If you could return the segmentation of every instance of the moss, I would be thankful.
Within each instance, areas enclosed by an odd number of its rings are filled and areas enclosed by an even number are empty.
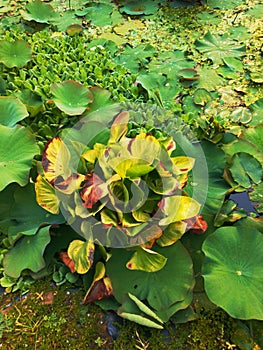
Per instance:
[[[19,294],[9,295],[2,297],[1,308],[4,317],[4,321],[0,319],[0,327],[3,331],[3,336],[0,342],[1,349],[8,350],[27,349],[70,349],[74,350],[83,349],[97,349],[130,350],[134,349],[165,350],[169,349],[174,350],[203,350],[226,349],[232,330],[232,319],[222,311],[210,312],[201,311],[197,320],[184,324],[167,323],[165,332],[140,326],[125,320],[122,324],[116,324],[120,330],[118,339],[114,340],[109,336],[104,312],[96,305],[82,305],[84,291],[80,289],[75,289],[69,284],[64,284],[59,287],[54,286],[49,280],[40,280],[31,286],[26,298],[18,301]],[[10,302],[13,302],[12,306],[7,307]]]

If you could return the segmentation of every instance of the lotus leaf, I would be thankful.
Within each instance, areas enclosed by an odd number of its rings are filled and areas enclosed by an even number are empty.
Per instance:
[[[58,30],[64,32],[66,31],[69,26],[74,25],[81,25],[83,21],[75,16],[75,12],[71,10],[67,10],[61,13],[63,14],[59,16],[56,16],[49,21],[56,26],[57,26]]]
[[[251,201],[254,201],[254,203],[253,203],[255,207],[257,212],[259,213],[263,213],[263,195],[262,197],[263,189],[263,183],[261,183],[253,187],[253,191],[249,193],[249,197]]]
[[[207,0],[206,2],[208,6],[215,8],[218,8],[222,10],[226,10],[234,8],[237,6],[241,5],[244,2],[241,0],[227,0],[229,1],[221,0]]]
[[[56,18],[56,14],[53,8],[50,4],[43,3],[43,2],[39,0],[34,0],[36,1],[29,2],[26,6],[26,10],[28,11],[21,11],[22,16],[25,20],[30,21],[34,21],[40,23],[49,23],[55,16]]]
[[[243,152],[239,152],[234,155],[232,159],[232,163],[229,169],[234,180],[236,182],[240,185],[246,188],[250,188],[253,183],[257,184],[261,182],[262,176],[262,167],[259,161],[251,155],[247,153]]]
[[[198,88],[194,93],[193,100],[195,104],[203,106],[207,103],[211,101],[212,97],[211,95],[207,90],[203,88]]]
[[[85,17],[89,22],[95,26],[103,27],[104,26],[110,25],[112,24],[112,20],[111,15],[113,11],[113,6],[110,4],[105,3],[101,2],[96,2],[98,3],[91,2],[92,6],[88,7],[85,11]]]
[[[155,52],[155,50],[150,44],[146,45],[141,44],[134,47],[126,46],[126,48],[120,54],[115,57],[114,61],[118,64],[122,65],[128,68],[131,72],[136,73],[138,72],[140,64],[146,61],[150,58],[154,56]]]
[[[3,64],[9,68],[16,67],[21,67],[25,66],[27,62],[31,61],[31,49],[29,45],[24,41],[22,40],[18,40],[14,42],[11,42],[3,40],[1,41],[0,42],[0,60]]]
[[[19,239],[15,244],[13,248],[5,255],[3,263],[5,273],[9,276],[14,278],[18,278],[23,270],[28,269],[33,272],[37,272],[45,267],[45,261],[43,257],[44,250],[50,241],[50,236],[49,232],[50,226],[46,226],[39,229],[34,235],[30,236],[24,236]]]
[[[171,81],[167,80],[165,76],[155,73],[149,73],[147,74],[142,74],[137,77],[136,82],[142,86],[147,92],[149,97],[156,101],[156,103],[162,107],[168,102],[172,101],[180,92],[180,88],[179,84],[175,81],[171,80]]]
[[[0,96],[0,108],[1,112],[0,119],[0,124],[5,125],[11,127],[15,126],[16,123],[22,120],[28,116],[28,113],[26,108],[24,104],[18,99],[14,97],[10,96]]]
[[[158,1],[154,0],[146,0],[142,3],[138,3],[137,1],[126,0],[123,2],[123,6],[120,8],[120,12],[123,12],[129,15],[141,15],[143,14],[148,15],[156,13],[158,10]]]
[[[204,89],[208,91],[209,92],[214,91],[219,87],[224,85],[224,79],[218,75],[216,71],[214,69],[206,68],[200,68],[197,70],[200,75],[200,77],[197,83],[197,87],[200,89]]]
[[[192,290],[194,283],[192,267],[192,262],[190,257],[186,250],[179,241],[169,247],[162,248],[156,247],[153,249],[167,258],[167,262],[162,270],[155,272],[150,272],[131,270],[127,269],[125,265],[131,257],[132,252],[121,249],[112,249],[112,256],[106,264],[106,274],[110,277],[114,292],[114,297],[122,304],[125,300],[127,293],[131,293],[141,301],[147,301],[149,307],[166,323],[170,316],[181,308],[187,307],[191,301],[191,296],[187,305],[183,305],[187,297],[188,299],[188,292]]]
[[[73,80],[69,80],[62,83],[56,83],[51,86],[51,91],[54,97],[54,101],[57,107],[61,110],[67,114],[71,116],[76,115],[81,115],[86,109],[88,105],[92,102],[93,98],[92,94],[89,89],[88,89],[81,84]]]
[[[250,123],[251,126],[255,126],[263,123],[263,98],[261,98],[249,106],[252,112],[252,120]]]
[[[249,123],[252,119],[252,114],[250,110],[248,108],[244,107],[238,107],[233,111],[231,115],[231,119],[235,122],[239,122],[243,124],[245,124]]]
[[[62,215],[53,215],[49,213],[43,209],[37,204],[35,199],[36,195],[34,189],[34,185],[30,183],[26,186],[22,188],[21,187],[15,188],[15,192],[12,197],[9,198],[12,204],[12,207],[8,215],[4,216],[4,213],[1,213],[2,219],[6,218],[5,219],[6,232],[11,236],[11,235],[15,237],[20,234],[27,235],[34,235],[40,226],[48,225],[53,224],[59,224],[65,222],[65,220]],[[9,192],[3,193],[3,201]]]
[[[38,153],[38,148],[35,142],[33,135],[28,132],[25,128],[18,126],[11,128],[6,126],[0,125],[0,132],[1,136],[0,141],[0,190],[4,189],[9,183],[16,182],[22,186],[26,185],[29,179],[29,172],[32,165],[32,160],[34,155]]]
[[[263,320],[263,309],[262,305],[263,277],[262,269],[263,263],[263,236],[261,232],[240,227],[223,227],[218,229],[205,240],[202,249],[206,256],[202,271],[205,282],[205,289],[208,296],[211,301],[225,310],[234,318],[247,319],[258,319]]]
[[[208,58],[212,60],[216,64],[222,64],[224,58],[233,57],[240,57],[245,55],[245,45],[240,45],[235,41],[230,40],[227,35],[219,36],[214,35],[209,32],[205,34],[204,39],[200,39],[195,42],[196,48]]]
[[[190,61],[190,60],[186,58],[184,52],[177,50],[176,50],[172,52],[162,52],[156,57],[158,58],[153,58],[151,62],[149,64],[149,69],[150,73],[154,73],[159,74],[166,75],[168,79],[173,80],[178,79],[178,71],[182,69],[192,68],[193,69],[195,64],[194,61]]]
[[[256,4],[253,8],[248,10],[247,13],[255,18],[262,18],[263,16],[263,4]]]
[[[35,116],[37,114],[42,110],[44,102],[41,97],[37,94],[29,90],[22,90],[18,95],[19,98],[26,107],[31,116]]]

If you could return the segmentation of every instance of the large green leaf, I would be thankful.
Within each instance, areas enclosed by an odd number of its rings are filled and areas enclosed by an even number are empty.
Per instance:
[[[252,183],[259,184],[262,178],[262,167],[259,161],[254,157],[248,153],[243,152],[239,152],[234,155],[231,161],[231,165],[229,169],[234,180],[236,182],[240,185],[246,188],[251,188]]]
[[[9,183],[16,182],[22,186],[26,185],[29,179],[29,172],[32,165],[32,160],[34,155],[38,153],[38,148],[35,142],[33,135],[28,132],[25,128],[18,126],[11,128],[4,126],[0,125],[0,190],[4,189]]]
[[[156,272],[146,272],[142,271],[128,270],[125,265],[131,257],[132,252],[122,249],[112,249],[112,256],[106,264],[107,275],[111,278],[115,298],[122,304],[125,300],[127,292],[132,294],[142,301],[147,301],[150,308],[152,308],[157,315],[162,314],[162,319],[166,322],[172,314],[180,309],[189,306],[182,303],[187,297],[189,292],[193,288],[194,282],[191,258],[183,246],[179,241],[171,246],[163,248],[158,247],[154,247],[154,250],[166,257],[167,261],[166,265],[160,270]]]
[[[9,276],[14,278],[18,278],[23,270],[29,269],[33,272],[37,272],[45,267],[45,262],[43,256],[44,251],[47,245],[50,241],[49,226],[45,226],[47,227],[40,228],[34,235],[30,236],[24,236],[20,238],[11,250],[5,255],[3,263],[4,268],[4,272]]]
[[[88,104],[92,102],[93,98],[92,94],[89,89],[77,82],[72,80],[69,80],[62,83],[56,83],[51,86],[51,91],[54,96],[53,100],[58,108],[64,112],[69,115],[81,115],[87,108]]]
[[[218,8],[222,10],[226,10],[234,8],[237,6],[241,5],[243,2],[243,0],[211,0],[207,0],[206,3],[209,6],[214,8]]]
[[[3,41],[0,41],[0,60],[3,64],[9,68],[16,67],[21,67],[25,66],[27,62],[31,60],[31,49],[29,45],[24,41],[22,40],[18,40],[14,42],[10,42],[5,40],[1,40]]]
[[[34,0],[36,1],[29,2],[25,7],[27,11],[21,11],[21,14],[24,19],[28,21],[34,21],[40,23],[49,23],[49,21],[55,17],[56,17],[56,14],[52,6],[43,2],[40,0]]]
[[[120,12],[125,13],[129,15],[141,15],[143,14],[148,15],[156,13],[158,10],[158,1],[154,0],[146,0],[142,2],[127,0],[125,0],[122,7],[120,8]]]
[[[212,302],[226,310],[232,317],[244,319],[258,319],[263,320],[263,237],[262,233],[257,230],[252,230],[240,227],[222,227],[217,230],[207,238],[203,245],[202,249],[206,256],[202,271],[205,282],[205,289],[209,298]]]
[[[255,126],[263,123],[263,98],[260,99],[256,101],[248,107],[252,110],[252,120],[250,123],[250,125]]]
[[[85,9],[86,14],[85,16],[86,20],[90,21],[90,23],[96,26],[102,27],[104,26],[111,25],[112,23],[111,15],[113,11],[113,7],[112,4],[102,3],[104,2],[93,3],[92,1],[92,6],[89,7]]]
[[[223,86],[224,84],[224,79],[218,75],[216,71],[213,69],[205,67],[206,68],[198,68],[198,70],[197,70],[200,75],[200,77],[197,83],[198,88],[200,89],[204,89],[209,92],[214,91],[219,87]]]
[[[30,235],[34,235],[40,226],[54,224],[59,224],[65,222],[65,220],[62,215],[53,215],[49,213],[38,205],[36,201],[36,195],[34,189],[34,185],[31,183],[24,187],[20,187],[13,185],[15,189],[13,196],[12,195],[12,191],[5,192],[1,192],[0,197],[1,201],[8,201],[12,203],[11,208],[6,213],[2,212],[0,214],[7,231],[9,235],[11,235],[15,237],[19,234]]]
[[[238,44],[238,42],[230,40],[227,35],[220,36],[214,35],[208,31],[202,39],[195,42],[196,48],[208,58],[212,60],[215,64],[219,64],[223,63],[223,58],[228,57],[240,57],[244,55],[246,51],[245,50],[245,46]]]
[[[0,96],[0,108],[1,112],[0,117],[0,124],[12,127],[18,122],[27,117],[28,113],[26,108],[24,104],[18,99],[14,97],[10,96]]]

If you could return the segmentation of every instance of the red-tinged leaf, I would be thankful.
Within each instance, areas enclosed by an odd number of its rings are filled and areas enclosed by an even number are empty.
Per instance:
[[[60,254],[60,258],[65,265],[70,269],[72,273],[75,273],[76,271],[75,267],[75,263],[69,256],[67,252],[61,252]]]
[[[53,214],[58,214],[59,212],[59,200],[56,195],[54,187],[42,176],[38,174],[35,185],[36,196],[36,200],[39,205],[43,208],[49,212]]]
[[[106,195],[108,194],[108,188],[107,184],[102,181],[96,174],[90,175],[86,176],[87,180],[83,187],[82,191],[81,192],[81,197],[84,202],[84,206],[89,209],[91,209],[95,203],[96,203],[102,198]]]
[[[43,153],[42,162],[45,178],[50,182],[54,181],[54,179],[60,176],[67,179],[70,175],[69,164],[70,158],[70,154],[68,149],[64,143],[59,137],[55,137],[47,143]]]
[[[104,277],[104,278],[100,280],[95,282],[92,287],[88,294],[85,298],[84,303],[91,303],[97,300],[106,299],[113,295],[113,291],[110,279],[109,277]]]
[[[88,303],[92,302],[96,300],[99,300],[107,298],[113,295],[113,289],[111,283],[110,278],[105,276],[106,270],[104,265],[102,262],[98,262],[96,265],[93,281],[84,298],[84,303]]]
[[[207,222],[203,219],[202,215],[198,215],[194,217],[184,220],[187,224],[187,230],[191,230],[191,233],[198,234],[202,234],[207,230],[208,226]]]
[[[73,240],[70,244],[68,248],[68,256],[73,260],[75,264],[74,266],[76,270],[79,274],[84,274],[89,271],[92,266],[93,262],[95,247],[93,243],[88,241],[86,242],[79,240]]]
[[[129,113],[125,111],[123,112],[121,112],[115,119],[111,127],[110,134],[110,138],[109,143],[115,143],[117,142],[127,133],[128,129]]]
[[[156,240],[160,238],[162,235],[162,229],[157,225],[153,225],[145,229],[133,240],[131,240],[131,241],[133,245],[137,244],[143,246],[144,248],[151,249],[153,246]]]
[[[56,178],[54,181],[54,187],[60,191],[64,193],[69,194],[73,193],[75,190],[79,189],[81,184],[85,179],[85,175],[79,174],[72,174],[65,180],[61,177]]]

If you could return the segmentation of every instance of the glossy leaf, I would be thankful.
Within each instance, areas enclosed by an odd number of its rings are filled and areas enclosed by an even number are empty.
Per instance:
[[[5,214],[1,212],[2,219],[5,219],[6,228],[9,235],[15,237],[20,234],[27,235],[34,235],[39,228],[39,227],[54,224],[60,224],[65,222],[64,216],[60,215],[53,215],[42,208],[37,204],[36,199],[36,195],[33,184],[29,183],[26,187],[19,187],[13,184],[15,191],[12,198],[9,190],[5,196],[4,192],[2,200],[6,200],[6,196],[7,196],[9,192],[9,200],[12,204],[9,214],[7,212],[5,217]]]
[[[236,42],[229,39],[226,35],[221,37],[216,35],[214,35],[210,32],[207,32],[201,41],[200,39],[195,42],[196,47],[200,52],[213,61],[213,63],[218,64],[222,63],[223,58],[228,57],[240,57],[244,55],[246,50],[244,45],[241,45]]]
[[[24,41],[22,40],[18,40],[14,42],[10,42],[3,40],[1,41],[0,42],[0,60],[3,64],[9,68],[16,67],[21,67],[25,66],[27,62],[31,61],[31,54],[32,54],[30,46]]]
[[[157,239],[157,244],[162,247],[168,246],[173,244],[181,238],[185,232],[187,227],[187,224],[184,222],[174,222],[170,224],[169,225],[169,226],[165,228],[161,237]]]
[[[70,243],[70,244],[68,248],[68,255],[74,262],[76,271],[80,274],[84,274],[89,271],[93,263],[93,259],[94,253],[95,248],[93,243],[88,241],[86,242],[79,240],[75,240]]]
[[[135,322],[144,326],[150,327],[152,328],[163,329],[163,326],[145,317],[135,314],[125,313],[127,312],[123,312],[119,313],[120,316],[130,321]]]
[[[225,310],[234,318],[249,319],[258,319],[263,320],[262,294],[263,286],[262,272],[263,260],[263,237],[261,232],[240,227],[223,227],[218,229],[205,240],[202,249],[206,257],[202,270],[205,282],[205,289],[208,296],[211,301]]]
[[[5,256],[3,263],[5,273],[9,276],[14,278],[18,278],[23,270],[28,269],[33,272],[37,272],[45,267],[45,261],[43,255],[45,249],[47,245],[50,241],[49,226],[45,226],[47,227],[40,228],[34,235],[30,236],[24,236],[19,239],[14,246]]]
[[[167,258],[167,262],[163,269],[156,272],[150,272],[131,270],[127,269],[125,265],[130,258],[132,253],[123,249],[113,249],[111,258],[106,264],[106,271],[112,282],[115,298],[121,303],[123,303],[127,294],[130,293],[136,296],[139,300],[147,302],[149,307],[153,309],[158,316],[166,323],[170,316],[181,308],[187,307],[191,301],[191,291],[194,283],[191,259],[187,252],[179,241],[169,247],[162,248],[155,246],[154,250]],[[181,302],[187,299],[189,294],[188,304]]]
[[[45,178],[50,182],[54,181],[57,178],[61,176],[63,179],[67,179],[70,175],[69,163],[70,161],[70,153],[66,145],[59,137],[55,137],[47,143],[43,152],[42,162],[44,173]]]
[[[129,15],[141,15],[143,14],[148,15],[156,13],[158,10],[158,1],[154,0],[146,0],[142,3],[138,3],[137,1],[131,1],[128,0],[124,1],[123,5],[120,10],[120,11],[125,13]]]
[[[71,116],[76,115],[81,115],[86,109],[88,105],[92,102],[93,98],[92,94],[89,89],[77,82],[72,80],[69,80],[62,83],[56,83],[51,86],[51,91],[54,97],[53,99],[57,107],[61,110],[67,114]]]
[[[257,184],[261,182],[262,176],[262,166],[258,160],[249,154],[244,152],[241,152],[234,155],[232,159],[232,163],[229,169],[234,180],[240,185],[246,188],[250,188],[252,183],[256,183]]]
[[[154,251],[144,248],[138,247],[130,260],[126,263],[126,267],[131,270],[139,270],[149,272],[155,272],[161,270],[165,265],[167,261],[167,258],[166,258],[162,255]]]
[[[200,208],[200,204],[196,201],[190,197],[183,196],[175,196],[163,198],[159,205],[160,208],[166,216],[166,217],[160,220],[160,225],[168,225],[174,222],[184,220],[193,217],[199,213]]]
[[[14,97],[10,96],[0,96],[0,108],[1,112],[0,119],[0,124],[12,127],[18,122],[22,120],[28,116],[29,115],[25,106],[20,100]]]
[[[0,141],[0,190],[4,189],[9,183],[16,182],[22,186],[26,185],[29,179],[29,172],[32,165],[32,160],[34,155],[38,153],[38,148],[35,142],[33,135],[28,132],[25,128],[18,126],[11,128],[4,126],[0,125],[0,132],[1,136]]]
[[[35,185],[36,197],[37,203],[43,208],[49,212],[53,214],[58,214],[59,212],[59,200],[56,194],[55,189],[43,176],[39,175],[38,176]]]
[[[107,298],[109,298],[113,293],[111,282],[109,278],[105,276],[105,274],[106,270],[104,265],[101,261],[96,264],[93,280],[84,298],[84,303],[88,303],[93,302],[96,300],[101,300]]]
[[[157,320],[158,322],[163,323],[163,322],[149,307],[139,300],[136,296],[131,294],[132,293],[128,293],[128,295],[130,298],[137,306],[140,310],[149,316]]]
[[[22,16],[25,20],[30,21],[34,21],[40,23],[47,23],[56,16],[56,14],[53,8],[50,4],[43,3],[43,2],[39,0],[34,0],[36,1],[29,2],[25,7],[27,11],[22,11]]]

